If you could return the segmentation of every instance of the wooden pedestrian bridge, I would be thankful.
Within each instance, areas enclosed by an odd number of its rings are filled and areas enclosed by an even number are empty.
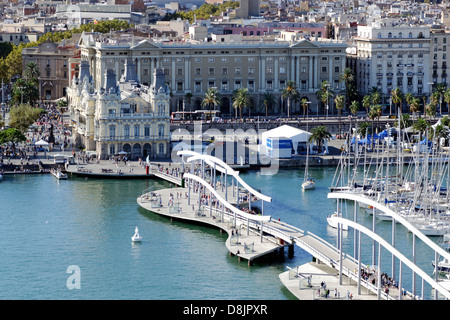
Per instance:
[[[397,293],[393,289],[388,296],[382,291],[380,278],[376,280],[378,285],[362,280],[360,272],[368,265],[344,252],[338,240],[338,248],[312,233],[272,218],[264,213],[264,202],[271,202],[272,198],[251,187],[240,177],[238,172],[218,158],[189,151],[179,151],[178,154],[181,158],[180,166],[175,175],[160,168],[150,168],[153,175],[177,185],[176,187],[159,190],[145,190],[137,200],[139,206],[149,211],[174,219],[199,224],[206,224],[228,233],[226,246],[230,254],[247,261],[250,266],[255,259],[271,254],[280,254],[287,248],[289,257],[293,257],[295,245],[313,256],[314,260],[339,271],[339,281],[342,282],[342,276],[355,281],[359,292],[364,287],[376,294],[378,299],[422,298],[414,293],[401,294],[397,288]],[[436,289],[436,298],[438,292],[449,300],[450,293],[438,283],[437,279],[433,279],[391,246],[374,233],[358,224],[338,217],[338,222],[350,225],[361,234],[367,235],[378,241],[379,245],[386,248],[400,259],[401,264],[408,266],[418,275]],[[441,255],[448,254],[437,246],[433,246],[434,251]],[[343,193],[329,195],[329,198],[347,198]],[[347,196],[353,200],[365,202],[366,198],[358,199]],[[342,228],[338,228],[338,234],[342,235]],[[259,204],[255,211],[255,202]],[[381,260],[377,265],[381,268]],[[302,277],[299,273],[295,277]],[[382,274],[380,268],[378,275]]]

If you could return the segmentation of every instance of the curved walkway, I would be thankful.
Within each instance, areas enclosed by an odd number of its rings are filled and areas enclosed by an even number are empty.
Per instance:
[[[202,160],[209,164],[213,169],[215,164],[220,166],[215,169],[233,177],[247,190],[252,194],[258,198],[262,200],[267,202],[271,202],[271,197],[265,195],[259,192],[250,186],[239,176],[239,172],[235,170],[223,161],[215,157],[208,155],[201,154],[192,151],[182,150],[177,153],[178,155],[183,156],[191,156],[185,160],[188,162],[191,162],[197,160]]]
[[[445,297],[445,298],[450,299],[450,292],[444,288],[421,269],[400,252],[392,246],[385,240],[381,237],[367,228],[351,220],[340,217],[332,217],[337,223],[346,224],[354,229],[362,232],[377,242],[396,257],[403,263],[416,273]],[[381,275],[381,267],[379,262],[378,265],[378,274]],[[378,290],[379,292],[381,289],[379,280],[378,283],[379,285]],[[401,279],[401,274],[400,276],[400,281]],[[401,280],[400,282],[400,287],[401,285]]]

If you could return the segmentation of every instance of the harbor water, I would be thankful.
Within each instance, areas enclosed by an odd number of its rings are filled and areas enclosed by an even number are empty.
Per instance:
[[[67,180],[58,180],[48,174],[5,175],[0,185],[0,246],[2,253],[0,264],[0,299],[86,299],[219,300],[239,299],[280,300],[296,299],[281,283],[277,276],[287,268],[310,262],[312,257],[296,246],[294,258],[290,259],[286,255],[259,259],[252,267],[229,255],[225,245],[226,235],[212,228],[169,220],[139,208],[135,199],[145,190],[167,188],[169,184],[158,180],[90,179],[71,177]],[[319,236],[332,244],[336,245],[336,230],[327,226],[326,217],[336,209],[336,201],[326,198],[335,171],[335,167],[310,168],[310,175],[316,179],[315,190],[301,191],[304,169],[279,170],[276,175],[262,175],[258,170],[240,174],[251,186],[272,197],[272,202],[264,205],[264,213]],[[435,254],[417,241],[416,263],[431,275],[433,269],[430,263]],[[396,230],[396,247],[401,251],[405,249],[412,254],[412,235],[400,226]],[[391,227],[390,222],[377,221],[377,231],[390,240]],[[353,233],[350,229],[344,236],[345,252],[353,253]],[[74,266],[78,269],[79,288],[72,289],[69,284]],[[372,265],[370,245],[366,245],[362,254],[364,263]],[[382,258],[383,272],[390,273],[391,257],[385,253]],[[131,238],[137,225],[143,242],[133,245]],[[360,213],[361,222],[371,227],[371,215]],[[404,286],[410,287],[410,273],[404,269]],[[426,295],[431,295],[431,288],[425,288]],[[349,208],[348,213],[353,215],[353,209]]]

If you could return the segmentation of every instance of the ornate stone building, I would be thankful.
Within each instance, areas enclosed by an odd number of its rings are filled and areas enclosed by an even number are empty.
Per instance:
[[[156,68],[151,86],[140,85],[137,81],[136,72],[136,66],[129,58],[125,64],[125,69],[121,80],[117,82],[115,70],[106,69],[102,86],[96,87],[90,72],[89,63],[83,59],[80,64],[79,78],[73,80],[67,91],[68,102],[73,131],[77,145],[82,146],[89,150],[95,150],[101,159],[107,159],[122,152],[127,152],[129,158],[135,160],[140,158],[145,159],[148,155],[150,159],[161,158],[169,157],[170,127],[169,103],[170,93],[164,79],[164,73]]]
[[[249,114],[249,107],[251,116],[265,114],[262,102],[265,93],[273,94],[277,103],[268,110],[270,115],[286,114],[286,100],[280,97],[289,80],[295,81],[301,97],[312,102],[310,106],[312,114],[323,114],[324,107],[316,97],[316,93],[320,88],[323,81],[328,81],[336,93],[344,90],[344,84],[340,77],[346,66],[346,51],[347,46],[344,42],[318,38],[306,39],[275,39],[266,37],[255,39],[245,39],[240,35],[214,35],[213,41],[157,42],[147,38],[139,38],[130,36],[115,37],[84,33],[80,39],[79,44],[81,58],[89,62],[96,89],[104,85],[104,74],[107,69],[112,69],[117,74],[123,74],[125,67],[125,62],[131,59],[136,66],[137,82],[151,86],[153,73],[156,68],[163,70],[166,82],[171,90],[171,111],[192,111],[202,109],[201,103],[208,88],[217,87],[222,101],[219,106],[222,116],[235,116],[232,104],[233,91],[240,88],[247,88],[250,94],[250,106],[243,110],[243,114]],[[301,114],[302,110],[298,102],[291,108],[291,114]],[[186,99],[187,93],[192,95],[188,103]]]

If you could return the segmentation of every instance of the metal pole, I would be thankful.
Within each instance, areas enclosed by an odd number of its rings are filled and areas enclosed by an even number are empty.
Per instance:
[[[361,293],[361,232],[356,230],[355,230],[358,234],[358,273],[357,271],[358,277],[358,286],[357,284],[358,291],[358,295],[362,294]]]
[[[435,277],[435,281],[438,282],[438,254],[436,250],[435,252],[435,271],[434,269]],[[438,300],[438,292],[435,288],[435,300]]]
[[[402,288],[402,263],[400,259],[399,264],[399,283],[398,287],[399,291],[399,300],[402,300],[403,291]]]
[[[415,265],[416,261],[416,237],[413,233],[413,262]],[[414,271],[412,269],[412,277],[413,293],[415,297],[416,295],[416,275]]]
[[[381,296],[381,245],[379,242],[378,249],[378,268],[377,283],[378,281],[377,288],[377,299],[380,300]]]

